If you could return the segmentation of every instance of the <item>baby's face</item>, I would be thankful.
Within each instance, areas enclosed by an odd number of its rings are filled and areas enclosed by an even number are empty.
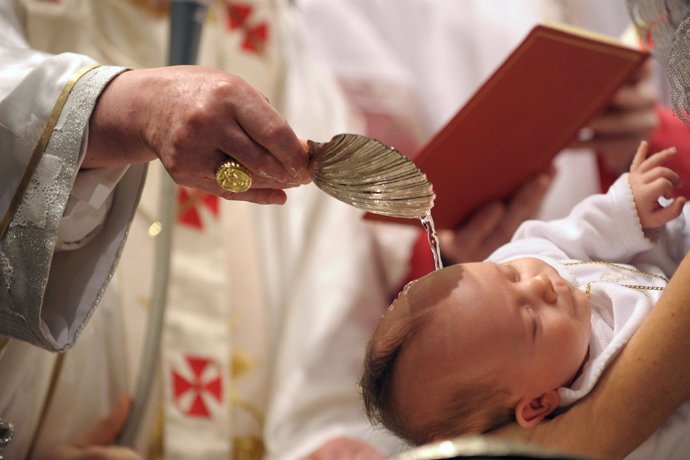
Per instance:
[[[402,408],[408,415],[423,416],[415,410],[415,401],[424,401],[425,408],[416,407],[424,412],[444,409],[429,407],[448,399],[459,380],[480,376],[509,391],[516,402],[522,397],[534,398],[569,382],[582,364],[586,354],[590,337],[590,306],[585,294],[568,283],[549,265],[537,259],[525,258],[502,264],[478,263],[449,267],[451,271],[434,283],[433,276],[420,280],[420,286],[413,285],[404,295],[411,311],[417,308],[431,308],[436,310],[431,319],[404,348],[399,357],[396,372],[396,387],[402,391],[395,399],[410,407],[411,413]],[[434,293],[435,286],[442,286],[443,294]],[[430,305],[424,305],[425,299],[437,299]],[[429,394],[439,395],[429,400]]]

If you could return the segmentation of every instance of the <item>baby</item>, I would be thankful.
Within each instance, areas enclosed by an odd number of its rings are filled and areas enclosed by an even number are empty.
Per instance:
[[[382,318],[369,345],[361,383],[367,414],[414,445],[469,433],[480,433],[514,421],[525,427],[533,427],[560,407],[571,405],[590,391],[608,363],[612,361],[656,302],[671,275],[687,251],[690,242],[684,219],[677,216],[690,212],[683,197],[670,198],[682,182],[676,173],[663,165],[675,152],[674,147],[647,157],[647,144],[641,143],[628,174],[622,175],[606,194],[591,196],[576,206],[567,218],[550,222],[531,221],[522,225],[511,242],[499,249],[485,262],[453,265],[430,274],[406,286]],[[660,196],[667,199],[666,207],[659,204]]]

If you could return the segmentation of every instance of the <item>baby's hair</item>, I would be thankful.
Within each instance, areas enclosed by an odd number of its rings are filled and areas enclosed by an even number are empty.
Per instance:
[[[510,394],[507,389],[498,387],[488,378],[481,378],[471,382],[464,382],[458,386],[454,395],[448,402],[442,413],[425,428],[423,443],[470,434],[484,433],[504,425],[515,421],[514,410],[508,403]]]
[[[392,377],[396,361],[404,343],[415,335],[415,334],[429,319],[431,309],[425,309],[420,312],[407,316],[389,329],[383,337],[378,337],[380,326],[375,332],[367,347],[363,372],[359,381],[366,413],[372,424],[381,424],[402,438],[414,442],[412,432],[403,419],[399,417],[392,401]]]
[[[392,397],[393,374],[398,357],[403,347],[430,319],[434,309],[423,309],[404,318],[382,334],[377,329],[367,348],[363,372],[360,381],[360,386],[367,416],[372,423],[382,425],[400,437],[415,445],[466,434],[481,433],[514,421],[514,410],[508,403],[509,390],[500,388],[492,384],[490,378],[475,378],[470,382],[462,382],[441,412],[433,419],[421,426],[413,426],[397,409]]]

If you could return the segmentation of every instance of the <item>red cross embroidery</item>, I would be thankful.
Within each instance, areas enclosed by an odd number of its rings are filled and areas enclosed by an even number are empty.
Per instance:
[[[222,374],[218,365],[213,361],[207,358],[190,356],[185,357],[188,372],[190,369],[193,376],[190,381],[182,375],[190,372],[179,373],[174,368],[171,372],[173,400],[184,414],[203,418],[211,418],[211,413],[207,404],[216,401],[222,404]]]
[[[228,10],[228,27],[232,30],[244,26],[248,18],[251,14],[253,9],[251,5],[239,3],[231,3],[229,2],[227,6]]]
[[[256,25],[257,26],[248,27],[245,32],[245,36],[242,45],[245,50],[259,54],[263,52],[265,46],[268,38],[268,28],[267,23],[263,22]]]
[[[258,54],[262,54],[269,38],[269,25],[264,21],[252,24],[250,20],[254,10],[252,5],[240,2],[228,2],[227,7],[228,15],[228,29],[233,30],[238,29],[244,34],[242,42],[242,48],[247,51]]]
[[[199,206],[205,206],[210,210],[213,216],[219,216],[219,197],[193,189],[180,188],[178,194],[178,203],[179,207],[177,220],[180,223],[200,230],[204,228],[200,213]]]

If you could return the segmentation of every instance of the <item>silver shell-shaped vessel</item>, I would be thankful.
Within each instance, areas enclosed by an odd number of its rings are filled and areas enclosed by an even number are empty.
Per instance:
[[[427,180],[426,175],[396,149],[389,147],[374,139],[354,134],[338,134],[326,143],[310,142],[312,177],[315,184],[327,194],[354,207],[385,216],[407,218],[421,218],[430,213],[435,196],[431,183]]]

